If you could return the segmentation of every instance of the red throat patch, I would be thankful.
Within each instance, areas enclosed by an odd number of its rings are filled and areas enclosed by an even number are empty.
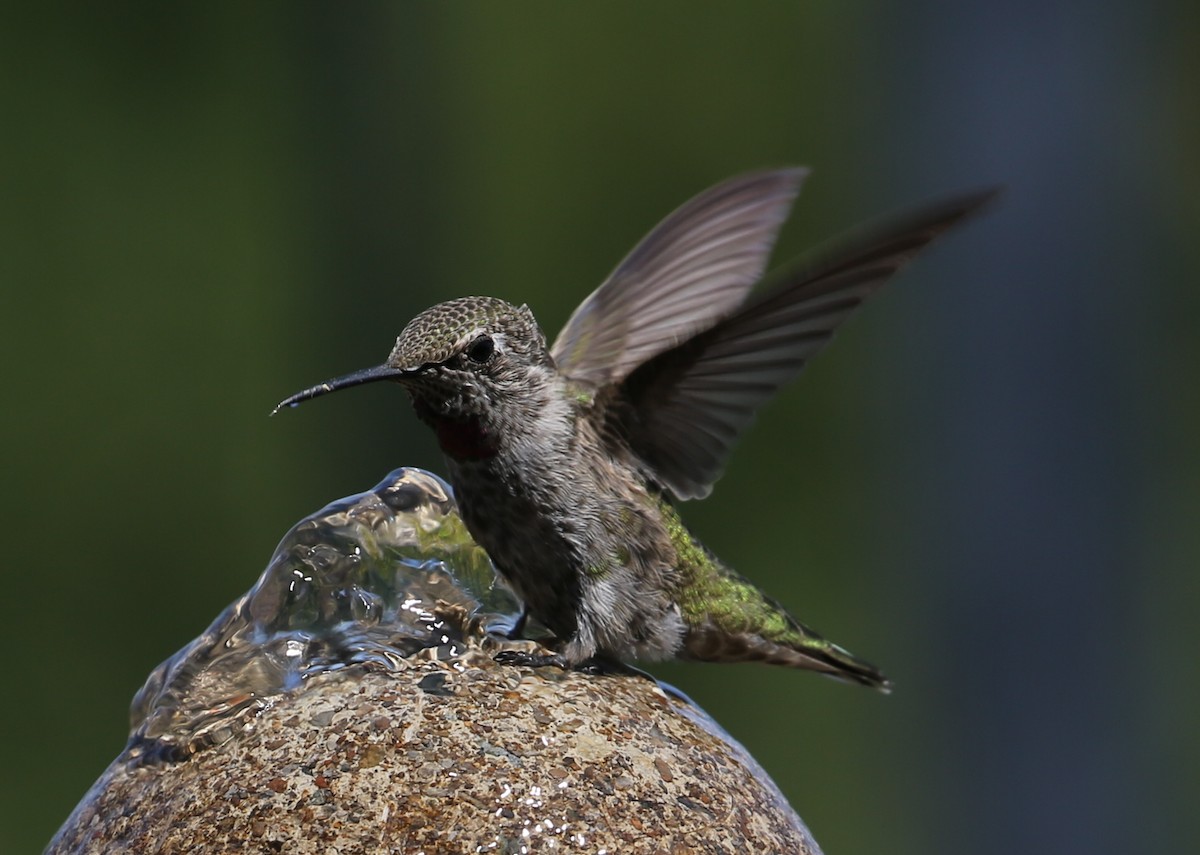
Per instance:
[[[498,446],[494,438],[483,426],[477,416],[461,421],[438,419],[435,424],[435,431],[440,446],[445,454],[459,460],[476,460],[494,457],[498,451]]]
[[[440,447],[445,454],[457,460],[477,460],[492,458],[498,453],[499,447],[494,436],[485,429],[479,418],[474,416],[460,420],[450,419],[442,416],[422,398],[414,396],[412,402],[415,411],[420,419],[433,427]]]

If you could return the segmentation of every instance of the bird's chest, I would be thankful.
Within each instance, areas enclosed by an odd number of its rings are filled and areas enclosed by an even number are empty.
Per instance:
[[[559,473],[536,472],[499,457],[470,459],[449,459],[450,471],[461,515],[470,532],[521,597],[539,611],[568,608],[577,595],[576,571],[586,560],[590,533],[586,531],[587,503],[565,487]]]
[[[678,587],[674,552],[660,514],[641,483],[610,465],[564,467],[549,473],[536,462],[526,460],[518,472],[504,465],[504,455],[488,460],[450,460],[451,474],[465,524],[533,615],[562,639],[571,639],[575,655],[585,657],[600,649],[623,658],[659,658],[673,654],[680,642],[682,626],[672,592]]]

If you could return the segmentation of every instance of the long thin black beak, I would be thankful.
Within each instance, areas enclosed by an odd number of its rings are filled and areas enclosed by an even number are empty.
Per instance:
[[[322,383],[302,391],[283,400],[271,411],[272,416],[285,407],[294,407],[307,400],[338,390],[362,384],[392,379],[412,373],[411,372],[385,365],[381,365],[348,374]]]

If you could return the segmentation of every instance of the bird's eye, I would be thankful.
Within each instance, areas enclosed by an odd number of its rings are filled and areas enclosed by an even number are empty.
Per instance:
[[[485,363],[492,355],[494,351],[494,343],[492,338],[486,334],[478,337],[469,345],[466,352],[469,359],[476,363]]]

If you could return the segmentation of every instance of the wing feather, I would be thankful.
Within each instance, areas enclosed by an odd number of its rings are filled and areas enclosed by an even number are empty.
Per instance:
[[[576,309],[550,350],[561,373],[575,382],[596,388],[623,380],[636,366],[710,327],[736,308],[761,276],[775,238],[808,171],[798,168],[754,173],[730,179],[700,194],[669,215],[623,260],[603,284]]]
[[[862,303],[940,234],[991,200],[996,191],[985,191],[949,200],[860,231],[818,256],[819,260],[784,272],[777,286],[754,298],[709,329],[656,356],[632,372],[621,389],[633,416],[627,415],[626,439],[652,475],[678,499],[704,497],[719,477],[732,446],[752,422],[757,409],[803,369],[806,362],[830,342],[834,332]]]

